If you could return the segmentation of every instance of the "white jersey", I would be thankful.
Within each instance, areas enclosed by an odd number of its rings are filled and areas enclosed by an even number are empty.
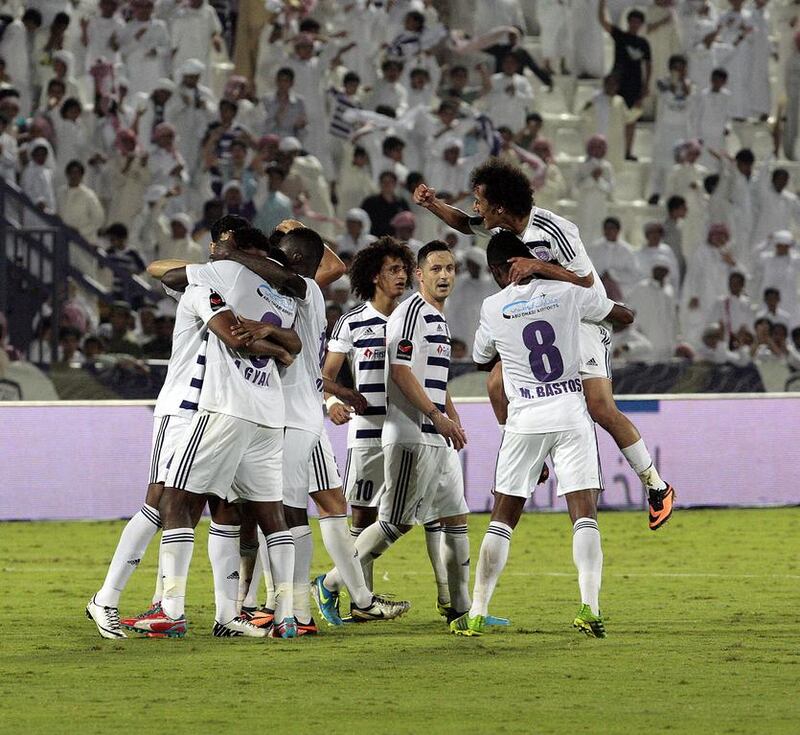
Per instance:
[[[366,302],[343,315],[335,326],[328,344],[328,352],[345,354],[349,360],[355,384],[355,389],[366,398],[368,406],[364,414],[353,416],[349,422],[348,435],[348,447],[380,445],[382,431],[386,414],[386,325],[388,317],[377,311],[371,303]]]
[[[214,335],[210,333],[206,358],[206,372],[198,408],[235,417],[268,427],[284,428],[284,402],[280,376],[274,359],[244,356],[229,348]],[[186,265],[186,274],[190,284],[207,286],[213,289],[230,305],[237,315],[286,328],[291,327],[295,320],[296,306],[292,298],[282,295],[253,272],[240,265],[227,260],[203,265]]]
[[[385,381],[387,390],[387,413],[382,435],[382,446],[399,443],[444,446],[446,442],[433,426],[432,422],[411,404],[390,376],[390,365],[401,365],[409,367],[428,397],[440,411],[445,412],[448,373],[450,364],[450,332],[444,316],[416,292],[412,297],[401,303],[387,320],[386,329],[386,346],[387,356]]]
[[[183,295],[175,293],[180,297],[177,305],[170,358],[166,378],[158,397],[154,411],[155,418],[171,415],[189,418],[197,411],[205,374],[208,333],[207,323],[215,314],[230,310],[220,295],[210,288],[203,286],[189,286]]]
[[[297,319],[294,327],[302,343],[302,350],[291,366],[286,369],[283,375],[283,385],[286,398],[286,412],[285,423],[287,427],[302,429],[320,435],[322,430],[323,420],[322,405],[323,401],[321,364],[324,356],[326,337],[326,319],[324,298],[319,287],[313,279],[304,278],[307,287],[305,300],[297,300]]]
[[[528,223],[520,238],[528,248],[532,255],[541,260],[549,262],[555,262],[580,276],[585,276],[591,273],[594,277],[593,289],[605,297],[605,289],[592,263],[587,254],[577,226],[568,220],[548,210],[533,206]],[[480,217],[471,217],[469,226],[477,234],[487,236],[500,232],[500,228],[489,231],[484,228]]]
[[[576,428],[584,424],[587,414],[579,372],[581,363],[579,321],[602,321],[614,307],[614,302],[596,291],[557,281],[535,279],[524,285],[511,285],[484,300],[473,350],[473,360],[479,364],[486,364],[499,354],[501,359],[504,385],[509,404],[506,430],[518,433],[542,433],[557,432]]]

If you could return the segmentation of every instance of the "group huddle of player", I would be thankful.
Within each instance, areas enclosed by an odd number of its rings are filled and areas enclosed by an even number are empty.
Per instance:
[[[504,437],[497,460],[492,517],[481,547],[472,595],[469,590],[470,556],[462,467],[457,454],[468,440],[448,390],[451,344],[443,307],[455,284],[456,260],[445,242],[430,241],[414,256],[407,246],[387,236],[356,253],[349,270],[353,293],[363,302],[340,318],[327,340],[323,288],[344,274],[345,265],[315,232],[290,219],[267,236],[239,217],[224,217],[212,227],[211,262],[156,261],[147,268],[178,303],[168,375],[155,407],[150,482],[143,507],[126,525],[102,586],[85,611],[104,638],[125,638],[127,631],[153,637],[181,637],[186,634],[185,599],[196,525],[207,503],[211,516],[208,546],[216,596],[213,635],[290,638],[319,632],[310,610],[312,597],[329,625],[387,620],[406,614],[411,604],[373,593],[373,562],[416,524],[424,525],[426,545],[437,583],[437,607],[453,633],[472,636],[509,621],[489,614],[488,605],[507,558],[512,532],[550,457],[570,514],[581,604],[573,625],[591,637],[606,636],[598,601],[603,563],[596,504],[602,485],[594,422],[608,430],[648,490],[651,529],[658,529],[671,515],[675,491],[661,479],[636,428],[616,409],[611,391],[609,322],[631,324],[633,312],[607,298],[573,223],[535,206],[528,178],[512,165],[492,159],[472,172],[475,217],[448,206],[423,184],[415,192],[415,201],[461,232],[488,234],[487,262],[500,291],[483,302],[472,354],[479,369],[490,371],[487,388]],[[121,620],[118,607],[123,589],[159,528],[162,532],[156,588],[150,610]],[[335,567],[309,583],[313,543],[307,513],[309,496],[318,508],[320,535]],[[343,480],[323,425],[323,401],[334,424],[350,423]],[[353,390],[335,382],[346,359],[353,375]],[[265,604],[257,604],[262,575],[268,588]],[[350,596],[347,614],[339,604],[343,590]]]

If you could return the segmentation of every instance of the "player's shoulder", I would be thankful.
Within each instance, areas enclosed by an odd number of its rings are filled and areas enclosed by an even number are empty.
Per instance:
[[[577,225],[571,221],[551,211],[538,207],[534,207],[529,221],[529,225],[541,231],[556,244],[566,260],[571,260],[584,248]]]
[[[570,220],[550,210],[534,206],[531,212],[530,223],[541,227],[543,225],[551,229],[557,229],[566,234],[577,234],[578,229],[576,224]]]

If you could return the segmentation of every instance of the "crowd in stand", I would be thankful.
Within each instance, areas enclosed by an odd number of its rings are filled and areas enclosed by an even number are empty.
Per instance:
[[[459,279],[448,305],[452,334],[468,360],[480,303],[493,289],[482,243],[448,228],[413,202],[413,190],[423,181],[456,207],[471,208],[470,170],[493,154],[515,162],[530,176],[537,204],[574,220],[608,292],[636,309],[636,324],[614,335],[615,363],[664,361],[676,356],[719,363],[776,363],[800,369],[800,309],[798,301],[800,206],[792,180],[800,109],[800,11],[794,0],[658,0],[639,3],[622,0],[280,0],[210,4],[205,0],[0,0],[0,176],[19,187],[41,210],[56,215],[124,269],[136,274],[157,257],[205,261],[211,222],[226,213],[245,215],[267,233],[284,218],[295,217],[323,234],[344,260],[377,237],[390,233],[417,249],[430,239],[444,239],[458,255]],[[28,356],[33,362],[81,364],[112,352],[138,358],[168,358],[174,303],[97,305],[72,285],[59,325],[62,351],[55,357],[43,342]],[[330,323],[353,303],[346,275],[327,292]],[[566,129],[578,132],[586,155],[559,150]],[[48,336],[53,328],[46,304],[36,323],[37,336]],[[559,109],[556,100],[576,95],[581,103]]]

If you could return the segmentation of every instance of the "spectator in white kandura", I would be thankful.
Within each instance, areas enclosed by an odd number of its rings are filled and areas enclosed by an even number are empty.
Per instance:
[[[357,207],[347,210],[345,217],[345,232],[336,239],[336,250],[339,254],[348,252],[352,254],[356,253],[377,239],[376,237],[370,234],[371,222],[368,214],[362,209]]]
[[[280,222],[293,216],[292,200],[280,190],[286,176],[286,171],[278,165],[273,163],[268,165],[259,185],[254,203],[257,209],[252,225],[266,233],[271,233]],[[261,190],[261,185],[265,181],[266,191]]]
[[[373,174],[376,185],[380,176],[384,171],[392,171],[397,177],[398,181],[401,186],[405,183],[409,171],[403,160],[406,143],[401,138],[391,135],[384,139],[381,147],[382,155],[374,162],[373,169]]]
[[[699,362],[708,362],[716,365],[729,364],[741,367],[751,364],[752,360],[749,351],[744,346],[732,351],[726,342],[723,329],[720,324],[710,324],[703,330],[700,343],[695,352],[695,360]]]
[[[606,159],[607,147],[605,138],[601,135],[594,135],[586,142],[586,157],[577,168],[575,176],[575,185],[578,217],[577,222],[582,239],[589,242],[596,240],[602,236],[602,222],[607,217],[609,203],[613,200],[614,184],[614,172],[610,162]]]
[[[222,35],[222,28],[216,9],[205,0],[188,0],[178,7],[171,19],[172,64],[177,69],[187,60],[193,58],[210,60],[212,49],[218,53],[223,50]],[[204,84],[209,84],[210,78],[208,70],[204,68],[202,80]]]
[[[675,297],[678,297],[680,290],[680,271],[678,261],[672,248],[663,241],[664,227],[660,222],[652,221],[646,223],[643,228],[645,241],[643,245],[636,254],[638,269],[646,279],[651,272],[656,262],[665,259],[669,272],[667,280],[673,290]]]
[[[49,146],[44,139],[35,139],[28,145],[29,155],[29,160],[22,172],[20,182],[21,189],[31,200],[35,206],[47,213],[52,214],[56,213],[56,200],[53,179],[53,170],[48,164]]]
[[[750,10],[751,15],[750,20],[752,31],[749,39],[752,45],[747,94],[749,106],[748,115],[756,118],[763,122],[767,120],[772,108],[770,72],[770,58],[773,53],[772,42],[770,38],[771,26],[767,4],[769,0],[755,0]]]
[[[76,98],[70,97],[62,102],[59,111],[53,110],[49,116],[55,135],[55,145],[57,182],[63,183],[63,177],[58,176],[58,172],[65,170],[66,164],[73,160],[77,160],[85,164],[88,159],[91,146],[91,136],[82,118],[82,105]]]
[[[684,257],[688,259],[692,253],[686,248],[702,240],[707,230],[706,209],[706,193],[704,187],[704,181],[710,171],[698,163],[702,148],[697,140],[676,141],[674,149],[675,163],[670,170],[666,180],[665,195],[668,199],[673,196],[680,196],[686,200],[688,211],[682,227],[683,233]]]
[[[754,224],[750,239],[752,243],[758,243],[764,241],[771,233],[781,230],[790,230],[797,231],[800,227],[800,200],[797,195],[788,189],[790,177],[788,171],[783,168],[776,168],[770,176],[766,171],[760,175],[757,188],[753,200]]]
[[[274,94],[266,96],[263,101],[264,115],[263,130],[264,134],[274,134],[280,137],[294,136],[301,140],[305,137],[308,121],[304,99],[293,91],[295,73],[290,67],[284,67],[277,72],[276,77]]]
[[[473,343],[483,300],[497,291],[496,284],[489,274],[485,249],[473,246],[467,249],[457,270],[456,281],[451,295],[445,305],[445,314],[450,331],[454,338],[462,339],[467,346],[467,353],[471,356]]]
[[[649,188],[650,192],[649,204],[657,204],[665,190],[666,178],[674,162],[674,146],[676,140],[687,140],[690,136],[695,94],[687,75],[687,64],[686,57],[681,55],[672,55],[668,61],[669,76],[658,80],[656,84],[657,102]]]
[[[188,261],[192,263],[201,263],[207,260],[207,254],[200,245],[191,238],[192,221],[188,214],[181,212],[170,215],[169,220],[169,234],[161,233],[156,254],[156,259],[179,259]]]
[[[403,211],[394,215],[389,223],[394,237],[409,247],[415,256],[424,244],[419,240],[414,238],[416,223],[416,217],[409,211]]]
[[[756,277],[759,284],[758,292],[762,293],[768,288],[775,288],[780,292],[781,302],[781,308],[790,314],[793,319],[790,326],[800,322],[800,314],[798,302],[798,283],[800,283],[800,255],[797,251],[795,239],[790,231],[780,231],[772,234],[770,240],[775,248],[771,251],[766,251],[761,253],[756,262]]]
[[[366,149],[359,145],[353,146],[345,145],[342,168],[337,184],[338,210],[341,213],[353,208],[357,208],[365,198],[376,193],[378,189],[372,176],[369,157]]]
[[[651,363],[656,361],[654,350],[651,340],[646,336],[638,325],[633,324],[622,326],[614,325],[612,345],[612,364],[615,368],[634,363]]]
[[[483,93],[482,104],[496,126],[506,126],[516,131],[524,127],[527,114],[533,111],[534,93],[531,85],[527,78],[520,73],[520,62],[513,53],[508,53],[502,60],[501,71],[490,76],[485,67],[481,66]]]
[[[569,187],[556,161],[554,146],[551,140],[541,136],[533,144],[533,152],[544,164],[544,169],[536,172],[533,180],[536,204],[541,208],[553,210],[557,207],[557,202],[568,195]]]
[[[111,47],[120,51],[130,82],[130,93],[135,94],[141,92],[147,94],[152,90],[157,80],[165,76],[171,53],[171,42],[166,24],[162,20],[152,18],[154,3],[150,0],[135,0],[131,3],[132,15],[122,30],[112,36]]]
[[[615,171],[620,171],[625,159],[625,129],[632,115],[619,91],[619,80],[616,74],[612,73],[604,77],[602,86],[583,109],[583,127],[584,137],[588,138],[594,135],[601,135],[605,137],[608,146],[607,157]]]
[[[435,94],[435,90],[431,82],[431,76],[427,69],[417,67],[411,70],[409,77],[410,81],[410,85],[407,91],[408,105],[410,110],[422,105],[426,110],[435,106],[439,101]]]
[[[65,88],[65,97],[73,97],[83,102],[83,95],[79,83],[74,74],[75,61],[72,53],[65,50],[59,50],[52,53],[52,68],[43,77],[43,90],[47,89],[49,82],[55,79],[62,82]],[[39,109],[45,110],[49,107],[47,94],[43,91],[39,100]]]
[[[0,178],[9,184],[16,185],[19,162],[19,154],[17,141],[16,137],[9,132],[10,124],[10,119],[3,114],[0,114]]]
[[[700,162],[709,169],[719,170],[719,161],[710,154],[710,150],[720,151],[725,149],[725,138],[729,132],[731,120],[731,91],[726,87],[728,75],[724,68],[717,68],[712,71],[710,79],[710,86],[704,88],[697,98],[694,112],[693,135],[699,139],[703,146],[703,152]]]
[[[644,272],[649,274],[629,291],[628,304],[635,312],[637,325],[643,334],[647,335],[653,350],[652,358],[655,362],[668,360],[674,355],[677,344],[678,322],[678,303],[676,295],[669,281],[674,259],[662,253],[655,256],[650,262],[650,269]]]
[[[408,110],[408,93],[401,81],[403,63],[395,60],[385,60],[381,66],[382,77],[376,81],[370,94],[365,101],[365,107],[374,111],[379,107],[388,107],[394,110],[398,118]]]
[[[88,76],[89,71],[98,60],[104,59],[115,64],[121,61],[118,51],[112,48],[111,41],[112,37],[115,33],[119,35],[125,27],[125,23],[117,12],[119,5],[119,0],[100,0],[97,4],[98,13],[92,13],[81,19],[81,28],[80,43],[83,48],[84,74]]]
[[[115,147],[103,168],[100,177],[100,185],[97,190],[106,212],[106,224],[120,223],[130,228],[136,216],[141,210],[141,202],[150,180],[150,175],[147,164],[147,158],[139,148],[137,136],[130,130],[122,129],[117,133]]]
[[[717,222],[709,227],[708,235],[705,243],[696,247],[687,265],[686,275],[683,285],[681,319],[683,335],[690,343],[698,344],[704,330],[711,321],[715,305],[720,296],[726,294],[729,274],[739,267],[735,257],[730,247],[730,233],[727,226]]]
[[[95,192],[83,183],[85,168],[80,161],[75,160],[68,163],[65,171],[67,183],[58,189],[57,198],[58,214],[66,224],[79,232],[82,237],[91,243],[97,243],[98,233],[105,220],[105,213]]]
[[[718,298],[712,313],[712,321],[722,325],[727,342],[734,338],[741,342],[744,342],[744,333],[752,334],[755,315],[755,310],[751,300],[745,291],[746,277],[741,271],[732,271],[728,279],[728,293]]]
[[[142,256],[145,262],[149,263],[156,259],[156,253],[160,240],[168,236],[169,230],[169,221],[164,213],[169,191],[164,185],[154,184],[148,187],[144,194],[144,206],[136,216],[130,229],[130,239]]]
[[[176,129],[171,123],[160,123],[155,129],[153,137],[154,146],[148,157],[148,167],[151,177],[151,185],[162,185],[175,197],[180,196],[189,182],[189,178],[183,157],[176,147]],[[174,210],[177,205],[172,205]]]
[[[140,94],[136,96],[136,111],[132,127],[139,137],[145,149],[149,146],[155,129],[158,124],[167,121],[168,110],[172,107],[170,102],[177,89],[177,85],[172,80],[165,78],[160,78],[156,83],[150,95]]]
[[[796,315],[790,313],[782,307],[782,299],[780,291],[777,288],[769,287],[763,290],[763,301],[756,313],[755,318],[756,322],[763,319],[767,320],[772,324],[779,323],[785,325],[787,329],[796,325],[797,319]]]
[[[592,243],[587,249],[587,253],[604,283],[613,282],[620,290],[624,296],[630,288],[641,280],[642,275],[638,267],[636,256],[630,244],[620,239],[621,224],[619,219],[615,217],[608,217],[602,222],[603,236]]]
[[[448,137],[436,148],[442,151],[440,155],[435,157],[432,152],[430,162],[426,169],[426,177],[429,185],[439,192],[440,197],[447,193],[446,202],[454,206],[470,194],[469,177],[470,169],[477,165],[476,156],[462,157],[463,143],[460,139],[453,137]]]

